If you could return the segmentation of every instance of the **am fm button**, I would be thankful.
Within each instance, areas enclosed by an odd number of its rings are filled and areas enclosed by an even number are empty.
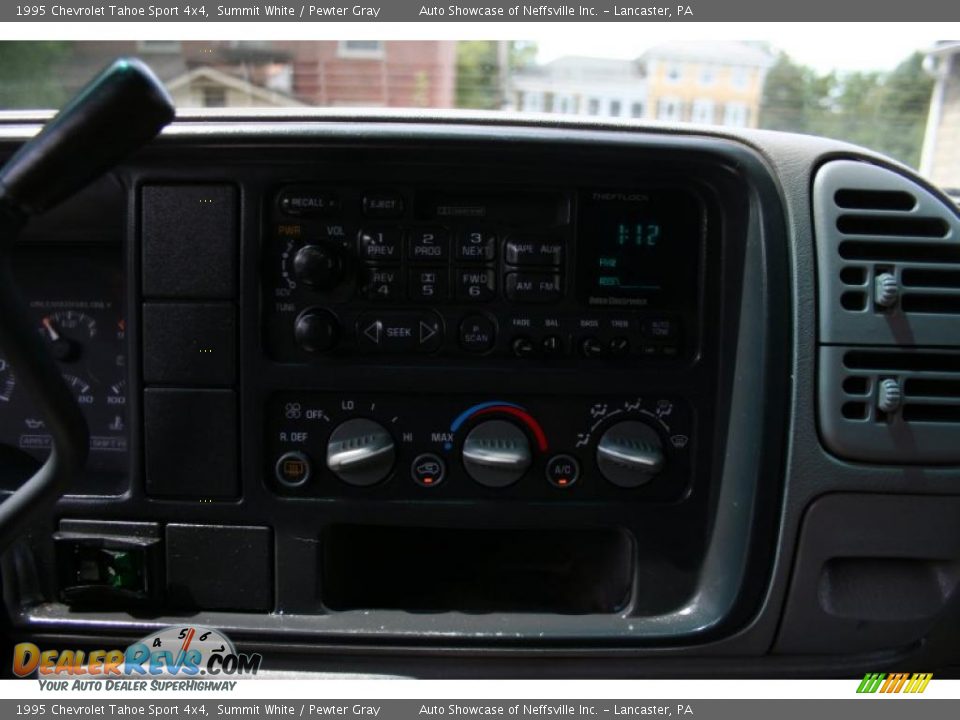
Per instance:
[[[505,291],[508,299],[516,302],[539,303],[553,302],[559,300],[562,295],[562,283],[560,274],[548,273],[529,273],[518,272],[507,274]]]

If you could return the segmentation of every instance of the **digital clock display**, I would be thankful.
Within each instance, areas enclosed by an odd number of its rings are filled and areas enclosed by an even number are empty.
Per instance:
[[[581,198],[579,218],[579,239],[580,295],[588,304],[598,306],[663,308],[685,306],[695,301],[703,214],[700,202],[695,196],[681,191],[586,191]]]

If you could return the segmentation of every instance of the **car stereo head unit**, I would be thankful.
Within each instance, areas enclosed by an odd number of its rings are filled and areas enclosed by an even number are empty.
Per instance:
[[[269,201],[265,234],[265,343],[274,359],[288,361],[362,360],[365,356],[417,355],[427,362],[432,358],[514,358],[558,364],[583,362],[675,361],[693,356],[697,348],[706,216],[701,199],[690,190],[678,188],[601,188],[537,189],[404,187],[374,188],[299,184],[280,187]]]

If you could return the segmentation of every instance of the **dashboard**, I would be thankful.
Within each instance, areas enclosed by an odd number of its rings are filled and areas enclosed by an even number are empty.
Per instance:
[[[773,133],[700,134],[656,127],[527,123],[520,120],[331,114],[323,117],[184,117],[116,170],[29,226],[15,250],[14,272],[37,331],[56,360],[90,427],[90,459],[69,493],[2,558],[7,634],[41,643],[134,639],[190,616],[221,629],[277,669],[340,670],[423,676],[847,676],[891,668],[955,666],[960,552],[958,287],[960,219],[952,202],[909,172],[867,152],[826,140]],[[0,488],[11,491],[47,453],[49,438],[0,353]],[[38,127],[22,119],[0,126],[0,150],[10,152]]]

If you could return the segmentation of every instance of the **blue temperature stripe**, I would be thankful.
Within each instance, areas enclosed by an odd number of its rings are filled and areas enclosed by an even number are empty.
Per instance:
[[[512,403],[496,401],[491,401],[477,404],[467,409],[457,416],[451,425],[451,431],[456,432],[463,423],[473,414],[478,411],[497,406],[504,407],[509,407],[525,411],[523,407]]]

